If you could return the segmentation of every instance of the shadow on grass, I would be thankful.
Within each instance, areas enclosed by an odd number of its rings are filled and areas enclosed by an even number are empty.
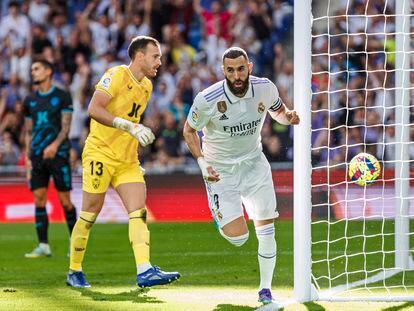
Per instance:
[[[216,306],[216,308],[212,311],[249,311],[257,309],[248,306],[245,306],[229,304],[220,304]]]
[[[134,303],[166,303],[163,301],[159,300],[155,297],[147,296],[148,289],[138,289],[140,288],[129,291],[114,294],[110,293],[105,293],[91,290],[87,289],[75,289],[80,292],[82,296],[88,297],[95,301],[130,301]]]
[[[382,311],[395,311],[407,309],[414,306],[414,302],[407,302],[403,304],[402,305],[396,306],[391,307],[382,309]]]
[[[326,309],[322,306],[314,302],[308,302],[304,303],[305,307],[310,311],[325,311]]]

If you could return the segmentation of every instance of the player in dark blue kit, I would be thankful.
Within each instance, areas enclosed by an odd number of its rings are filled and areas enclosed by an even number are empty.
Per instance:
[[[48,241],[48,218],[46,210],[46,196],[50,175],[53,178],[60,202],[64,209],[70,234],[76,221],[76,210],[70,199],[71,181],[71,170],[69,160],[70,143],[68,139],[68,135],[70,128],[72,112],[72,100],[70,94],[52,84],[53,67],[48,61],[40,60],[34,62],[31,67],[32,82],[37,90],[26,97],[24,103],[26,138],[26,157],[29,186],[34,196],[35,210],[35,221],[39,244],[32,252],[25,254],[26,258],[35,258],[52,255]]]

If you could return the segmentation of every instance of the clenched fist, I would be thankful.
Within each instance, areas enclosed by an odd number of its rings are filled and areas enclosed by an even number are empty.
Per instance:
[[[290,124],[292,125],[296,125],[300,123],[300,119],[296,111],[294,110],[290,110],[286,111],[286,117]]]

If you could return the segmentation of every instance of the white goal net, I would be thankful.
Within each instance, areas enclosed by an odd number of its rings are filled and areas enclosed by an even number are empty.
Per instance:
[[[414,300],[414,268],[411,247],[414,237],[414,177],[414,102],[414,26],[413,3],[409,0],[320,0],[312,2],[311,51],[311,89],[310,102],[311,112],[308,122],[311,129],[310,144],[311,188],[310,265],[310,277],[315,291],[312,299],[331,300],[369,299],[378,300]],[[380,161],[382,170],[379,179],[371,186],[360,187],[352,182],[347,175],[349,160],[361,151],[372,154]]]

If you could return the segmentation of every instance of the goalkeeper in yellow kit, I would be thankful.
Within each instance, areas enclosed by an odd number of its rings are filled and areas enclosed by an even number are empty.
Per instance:
[[[146,188],[145,183],[138,159],[138,142],[142,147],[152,143],[155,137],[150,129],[140,124],[140,120],[149,100],[152,90],[152,83],[148,78],[155,77],[158,69],[161,64],[161,54],[159,42],[153,38],[145,36],[138,36],[132,40],[128,48],[128,54],[131,60],[130,64],[118,66],[109,69],[103,76],[97,85],[89,106],[88,112],[92,120],[89,135],[86,141],[82,157],[83,173],[83,197],[82,210],[73,230],[71,238],[70,268],[66,282],[69,286],[78,287],[90,287],[82,270],[82,264],[91,228],[103,206],[106,191],[111,183],[119,195],[129,215],[129,237],[135,258],[137,269],[137,286],[146,287],[171,283],[179,278],[180,274],[176,272],[164,272],[159,267],[151,265],[149,258],[149,232],[147,228],[145,203],[146,199]]]

